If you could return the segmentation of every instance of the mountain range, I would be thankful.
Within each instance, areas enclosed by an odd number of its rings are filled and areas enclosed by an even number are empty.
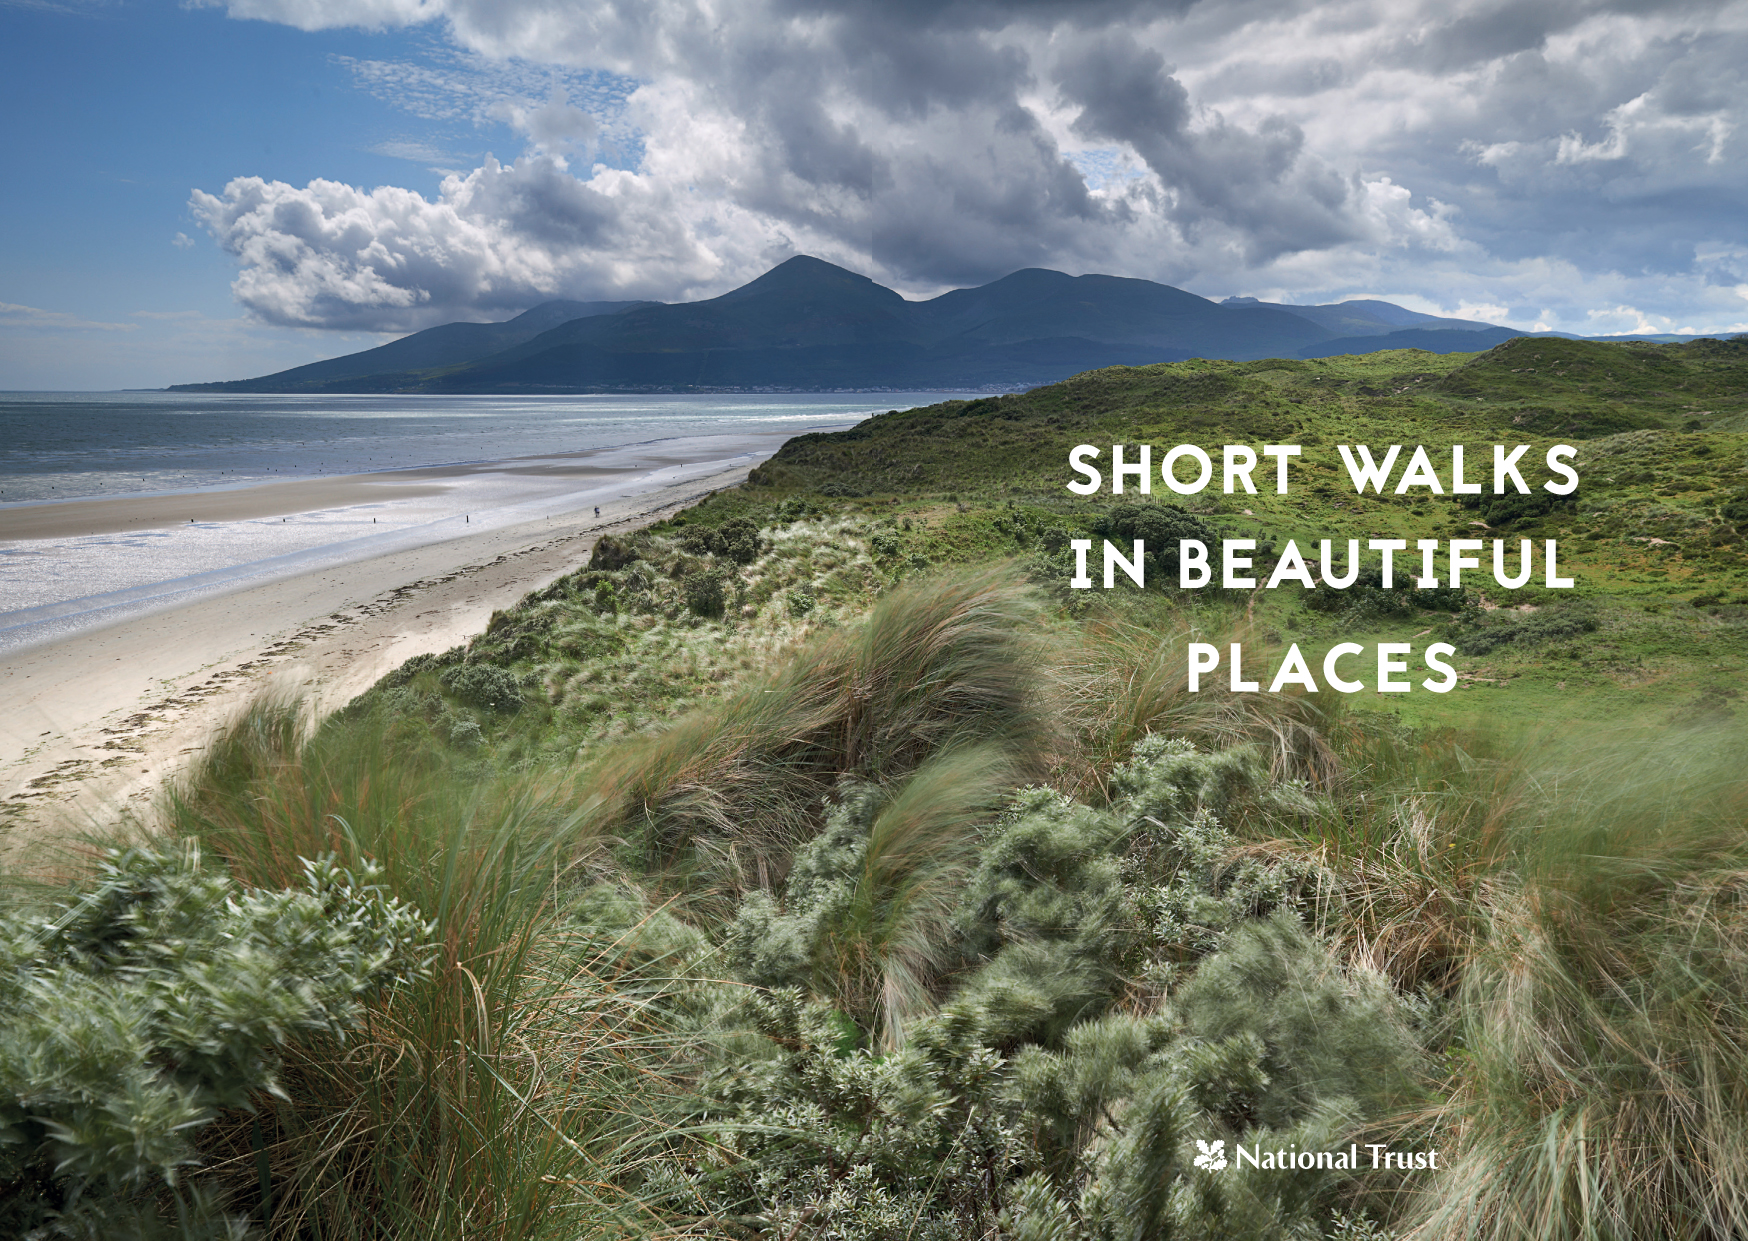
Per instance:
[[[247,380],[174,386],[173,391],[273,392],[548,393],[659,391],[1029,388],[1095,368],[1212,358],[1321,357],[1406,347],[1446,353],[1482,350],[1524,333],[1465,320],[1425,315],[1376,299],[1306,307],[1230,297],[1220,304],[1174,287],[1140,279],[1025,269],[983,285],[912,302],[871,279],[809,256],[796,256],[729,294],[691,303],[551,301],[502,323],[447,323],[365,351]]]

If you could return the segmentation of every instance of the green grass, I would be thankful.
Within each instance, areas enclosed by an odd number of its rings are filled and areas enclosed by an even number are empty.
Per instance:
[[[995,747],[1018,773],[1042,770],[1052,736],[1035,671],[1035,601],[1013,574],[998,569],[943,579],[923,579],[892,590],[855,626],[824,631],[797,649],[774,671],[648,738],[628,741],[588,767],[581,780],[587,791],[583,815],[593,831],[633,841],[647,867],[704,867],[724,890],[738,894],[756,873],[760,887],[781,874],[787,857],[818,828],[818,805],[839,779],[853,777],[884,783],[906,778],[934,756],[971,744]]]
[[[435,974],[372,1010],[359,1037],[299,1042],[274,1097],[209,1127],[199,1179],[262,1214],[256,1150],[268,1160],[273,1235],[291,1237],[727,1235],[799,1228],[823,1209],[844,1237],[980,1236],[993,1218],[1093,1241],[1127,1210],[1191,1234],[1221,1219],[1253,1236],[1325,1235],[1359,1211],[1413,1236],[1725,1236],[1735,1220],[1748,1021],[1740,1003],[1744,801],[1715,730],[1609,739],[1595,728],[1527,739],[1434,731],[1309,695],[1189,694],[1156,624],[1185,615],[1168,599],[1151,616],[1058,616],[1008,568],[920,575],[887,589],[871,610],[798,636],[771,667],[641,735],[597,741],[588,761],[535,770],[444,762],[445,741],[411,744],[374,709],[349,712],[307,737],[293,709],[263,707],[233,729],[171,804],[172,822],[249,886],[280,887],[315,852],[381,862],[389,889],[438,922]],[[1268,1180],[1198,1181],[1181,1151],[1209,1132],[1306,1148],[1382,1139],[1445,1152],[1445,1172],[1407,1184],[1360,1177],[1308,1181],[1286,1196]],[[1191,625],[1241,619],[1215,608]]]
[[[1748,667],[1748,365],[1748,342],[1632,346],[1521,339],[1479,355],[1433,355],[1414,350],[1314,361],[1204,362],[1099,371],[1019,396],[962,401],[880,416],[848,432],[798,437],[761,468],[737,504],[823,490],[861,497],[837,502],[866,514],[930,521],[907,537],[936,561],[1036,545],[1053,528],[1090,538],[1116,503],[1177,504],[1226,535],[1312,550],[1320,539],[1500,537],[1558,540],[1563,571],[1578,581],[1574,590],[1500,589],[1484,570],[1470,598],[1475,608],[1587,611],[1599,627],[1577,640],[1531,639],[1458,658],[1464,688],[1443,698],[1418,693],[1387,704],[1410,722],[1461,723],[1504,717],[1527,724],[1554,715],[1629,721],[1654,713],[1672,721],[1735,713],[1731,692]],[[1491,467],[1487,444],[1529,444],[1532,463],[1553,443],[1574,443],[1582,482],[1571,503],[1540,513],[1467,506],[1453,496],[1355,494],[1336,445],[1425,445],[1448,485],[1447,447],[1469,444],[1470,476]],[[1154,444],[1156,456],[1175,443],[1303,444],[1288,495],[1275,495],[1259,470],[1259,495],[1173,494],[1072,496],[1067,454],[1075,444]],[[1293,585],[1242,600],[1254,637],[1278,655],[1290,641],[1322,650],[1337,642],[1451,639],[1448,616],[1430,612],[1392,620],[1316,613]],[[1235,605],[1185,593],[1184,606]]]

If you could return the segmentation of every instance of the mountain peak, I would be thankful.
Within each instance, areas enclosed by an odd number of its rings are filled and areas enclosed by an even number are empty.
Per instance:
[[[862,275],[809,255],[796,255],[779,264],[759,277],[713,300],[720,302],[733,301],[769,293],[785,294],[853,291],[865,293],[874,289],[897,299],[898,295]]]

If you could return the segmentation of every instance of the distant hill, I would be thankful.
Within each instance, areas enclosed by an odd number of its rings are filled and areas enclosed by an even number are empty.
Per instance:
[[[250,380],[177,386],[180,391],[281,392],[537,393],[733,390],[1019,389],[1049,383],[1092,369],[1208,359],[1311,358],[1403,348],[1449,353],[1478,351],[1525,333],[1475,322],[1426,315],[1374,299],[1302,307],[1233,297],[1220,303],[1153,281],[1026,268],[987,284],[913,302],[863,276],[815,258],[799,255],[727,294],[693,303],[550,301],[502,324],[456,323],[430,329],[377,348]]]
[[[1196,436],[1204,444],[1265,442],[1281,435],[1305,446],[1306,486],[1288,496],[1263,493],[1222,502],[1212,489],[1195,502],[1155,493],[1152,501],[1274,520],[1311,531],[1379,529],[1375,515],[1360,515],[1335,442],[1520,442],[1584,444],[1586,515],[1608,518],[1623,562],[1645,555],[1644,534],[1686,544],[1690,560],[1728,541],[1733,563],[1748,567],[1748,543],[1719,528],[1721,508],[1742,498],[1732,477],[1748,432],[1748,337],[1681,344],[1603,343],[1554,337],[1520,337],[1467,357],[1385,354],[1302,360],[1206,361],[1087,374],[1017,395],[985,396],[877,415],[847,430],[794,436],[752,474],[752,486],[831,495],[993,495],[1067,504],[1065,450],[1076,443],[1173,443]],[[1475,507],[1451,494],[1432,504],[1379,494],[1365,509],[1397,508],[1397,528],[1425,537],[1473,534]],[[1523,525],[1550,520],[1548,512],[1523,513]],[[1108,490],[1088,500],[1093,507],[1115,502]],[[1675,518],[1670,507],[1679,504],[1700,516]],[[1613,508],[1626,495],[1635,507]],[[1655,433],[1611,440],[1624,432]]]
[[[254,379],[173,386],[172,391],[294,392],[303,391],[341,391],[334,384],[371,376],[462,364],[503,351],[566,321],[614,314],[649,302],[586,302],[555,300],[540,304],[508,321],[493,323],[456,322],[427,329],[370,350],[313,363]]]
[[[1474,329],[1412,328],[1385,333],[1341,337],[1302,348],[1296,355],[1302,358],[1319,358],[1376,352],[1388,349],[1417,349],[1439,354],[1478,352],[1518,337],[1540,335],[1501,327],[1479,325]]]
[[[1305,305],[1261,302],[1251,297],[1228,297],[1220,303],[1223,307],[1238,308],[1269,307],[1285,311],[1306,319],[1340,337],[1357,337],[1386,334],[1409,328],[1472,331],[1488,330],[1495,325],[1470,320],[1429,315],[1379,300],[1357,299],[1335,304]]]

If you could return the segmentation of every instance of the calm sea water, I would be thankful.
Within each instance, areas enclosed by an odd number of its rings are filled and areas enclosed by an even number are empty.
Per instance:
[[[0,654],[264,580],[399,551],[599,504],[607,520],[635,511],[638,492],[756,461],[793,434],[845,428],[876,412],[935,402],[940,394],[479,397],[0,393]],[[70,500],[230,489],[265,482],[463,464],[476,467],[444,479],[437,494],[413,495],[382,487],[372,499],[290,515],[53,538],[5,539],[7,513]],[[590,464],[615,468],[611,481],[579,479],[554,458],[592,450]]]
[[[155,393],[0,393],[0,503],[184,490],[239,483],[553,454],[701,435],[840,429],[872,413],[932,403],[943,398],[932,393],[492,397],[241,395]]]

